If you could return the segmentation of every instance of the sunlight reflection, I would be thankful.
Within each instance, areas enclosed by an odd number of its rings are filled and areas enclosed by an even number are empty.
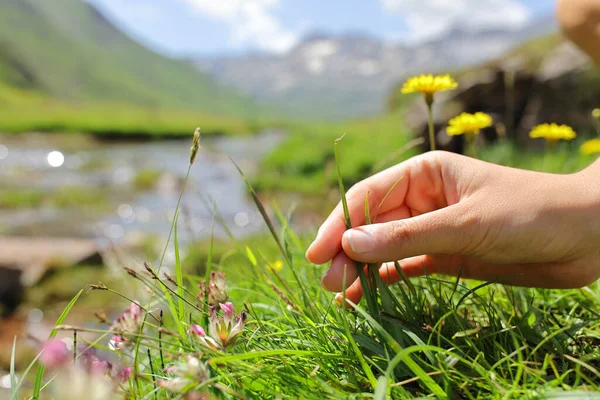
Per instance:
[[[51,151],[47,156],[47,161],[50,166],[55,168],[58,167],[62,166],[64,164],[65,158],[63,154],[61,152],[57,151]]]

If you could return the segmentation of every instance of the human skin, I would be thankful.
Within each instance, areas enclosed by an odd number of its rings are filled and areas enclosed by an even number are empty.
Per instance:
[[[353,229],[346,231],[342,205],[338,205],[320,228],[316,238],[307,251],[306,258],[317,265],[332,262],[322,279],[322,285],[330,291],[341,292],[344,288],[344,269],[348,286],[346,297],[356,304],[363,294],[354,261],[382,264],[380,274],[388,284],[400,280],[392,261],[398,260],[405,275],[411,277],[432,273],[489,281],[499,280],[509,285],[549,288],[574,288],[586,286],[600,277],[600,159],[581,172],[567,175],[557,175],[509,168],[451,153],[436,151],[417,156],[377,174],[357,184],[348,191],[347,198]],[[366,226],[364,212],[368,192],[370,215],[379,214],[374,224]],[[397,181],[395,186],[379,209],[379,204]]]
[[[600,1],[596,0],[558,0],[556,7],[556,15],[562,30],[569,39],[570,39],[591,57],[597,65],[600,65]]]

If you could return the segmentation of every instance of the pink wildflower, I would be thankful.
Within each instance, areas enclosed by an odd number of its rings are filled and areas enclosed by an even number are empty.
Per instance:
[[[45,366],[52,369],[62,367],[69,363],[71,359],[70,351],[69,352],[65,343],[57,339],[53,339],[46,342],[43,347],[42,352],[40,356],[40,362]]]
[[[215,306],[211,307],[208,335],[202,327],[192,324],[188,330],[188,334],[194,337],[198,342],[207,347],[217,350],[226,350],[236,344],[238,339],[242,332],[246,319],[246,315],[243,310],[239,316],[234,314],[234,305],[230,302],[218,304],[222,312],[224,317],[217,317],[218,308]]]
[[[190,327],[187,332],[190,336],[191,335],[195,334],[199,336],[204,337],[206,336],[206,334],[203,328],[200,326],[196,324],[191,324]]]
[[[214,270],[211,274],[210,279],[208,283],[208,289],[206,289],[206,285],[204,281],[200,285],[200,296],[201,300],[204,300],[204,297],[207,296],[209,305],[213,306],[227,301],[227,283],[225,275],[221,272],[214,272]]]
[[[138,304],[134,302],[124,312],[113,324],[112,330],[116,333],[112,337],[109,343],[110,350],[121,350],[131,343],[127,336],[140,334],[139,333],[142,323],[142,309]]]
[[[131,367],[124,367],[116,374],[116,378],[122,383],[126,383],[132,374],[132,370]]]

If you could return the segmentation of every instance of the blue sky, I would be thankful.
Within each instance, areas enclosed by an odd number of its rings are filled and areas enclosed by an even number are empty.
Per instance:
[[[354,32],[365,32],[390,42],[415,42],[440,35],[453,26],[461,26],[467,29],[494,27],[516,28],[536,19],[549,15],[553,7],[553,0],[86,0],[96,5],[111,19],[131,35],[154,49],[170,55],[227,54],[256,50],[272,52],[285,52],[306,35],[316,31],[333,33]]]

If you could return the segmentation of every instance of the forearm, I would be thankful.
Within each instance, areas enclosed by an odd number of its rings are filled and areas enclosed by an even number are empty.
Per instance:
[[[568,38],[570,39],[593,59],[597,65],[600,65],[600,1],[596,0],[558,0],[556,12],[561,28]]]

